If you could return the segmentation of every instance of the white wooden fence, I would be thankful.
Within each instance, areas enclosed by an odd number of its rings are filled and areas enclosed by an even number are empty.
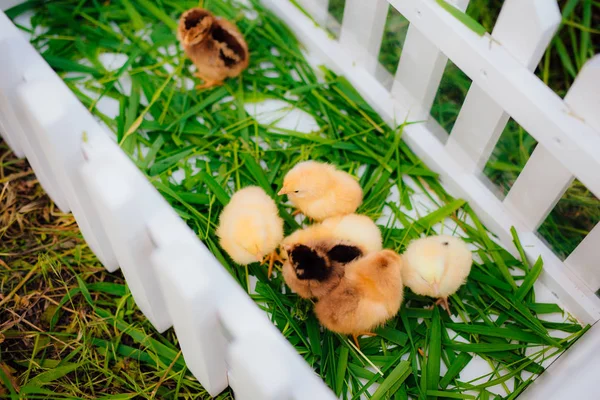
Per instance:
[[[563,263],[534,233],[576,177],[600,199],[600,55],[587,62],[563,101],[532,73],[562,20],[555,0],[506,0],[492,35],[478,36],[432,0],[347,0],[339,40],[332,39],[288,0],[262,0],[294,30],[300,39],[335,71],[346,76],[390,126],[406,120],[428,120],[404,128],[405,141],[428,166],[440,174],[445,187],[455,195],[467,199],[483,221],[497,235],[506,248],[516,253],[509,230],[514,225],[530,259],[543,255],[545,264],[541,279],[582,322],[593,323],[600,319],[600,299],[593,293],[600,288],[600,227],[596,227]],[[283,337],[124,154],[4,14],[0,13],[0,132],[18,157],[27,157],[43,187],[62,211],[72,211],[88,244],[109,271],[121,268],[137,304],[159,332],[174,326],[187,366],[213,396],[230,384],[239,399],[326,399],[334,396]],[[510,116],[540,143],[505,199],[500,201],[480,178],[481,172]],[[448,57],[474,81],[449,136],[429,115]],[[388,8],[393,6],[411,22],[391,90],[376,78],[377,60]],[[297,0],[319,23],[328,20],[327,0]],[[464,11],[469,0],[455,0],[452,4]],[[21,1],[0,0],[0,7],[5,9]],[[586,335],[599,335],[597,328]]]

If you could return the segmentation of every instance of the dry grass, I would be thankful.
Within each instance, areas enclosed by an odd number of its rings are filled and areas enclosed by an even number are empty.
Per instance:
[[[44,193],[27,162],[15,158],[4,143],[0,141],[0,398],[72,398],[97,399],[106,396],[113,398],[210,398],[186,368],[172,330],[163,335],[157,334],[136,307],[120,273],[108,274],[87,247],[72,216],[60,212]],[[220,398],[228,398],[231,394],[225,393]]]

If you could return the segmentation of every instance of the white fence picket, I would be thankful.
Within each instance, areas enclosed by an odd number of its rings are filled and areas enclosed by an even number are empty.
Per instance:
[[[522,65],[533,71],[541,59],[546,48],[549,44],[561,21],[561,15],[555,0],[541,2],[537,0],[505,0],[501,11],[491,36],[508,50]],[[509,118],[508,114],[486,93],[477,84],[473,84],[468,93],[447,143],[447,147],[450,152],[455,151],[457,147],[469,157],[464,164],[474,171],[481,171],[489,158]],[[489,45],[498,45],[496,42]]]
[[[118,263],[107,235],[102,225],[100,216],[93,206],[91,197],[80,174],[79,170],[85,162],[81,148],[81,144],[85,136],[90,137],[97,135],[106,136],[107,134],[63,82],[54,75],[51,79],[43,79],[21,84],[17,89],[17,104],[32,126],[31,135],[43,147],[52,169],[48,171],[55,177],[63,192],[85,240],[101,262],[111,272],[118,268]]]
[[[574,179],[573,175],[558,161],[540,145],[538,145],[504,200],[505,206],[514,213],[518,215],[527,228],[533,231],[537,230],[562,196]]]
[[[378,63],[378,57],[380,49],[389,7],[387,0],[372,0],[368,1],[358,0],[346,0],[340,38],[340,44],[347,52],[357,64],[363,65],[369,72],[375,73]]]
[[[18,123],[15,119],[14,114],[10,108],[10,104],[4,93],[5,89],[10,87],[10,81],[8,76],[0,77],[0,135],[6,142],[11,149],[18,158],[23,158],[25,155],[18,138],[18,134],[20,130]],[[4,13],[0,12],[0,65],[7,63],[9,55],[7,50],[11,37],[19,36],[20,34],[15,26]]]
[[[570,255],[565,261],[565,264],[571,269],[583,277],[586,283],[592,290],[600,291],[600,269],[599,265],[600,255],[600,222],[593,229]]]
[[[234,341],[229,347],[227,360],[230,369],[231,385],[237,400],[270,400],[289,399],[292,391],[292,371],[290,363],[286,359],[286,353],[276,336],[251,334]]]
[[[250,298],[236,284],[226,298],[222,296],[219,308],[219,317],[222,331],[229,342],[227,361],[229,370],[229,383],[235,393],[236,399],[278,399],[282,398],[298,400],[307,399],[332,400],[336,398],[331,391],[271,323],[264,312],[258,309]]]
[[[151,262],[157,274],[170,316],[187,366],[211,396],[215,397],[228,386],[227,367],[225,362],[226,340],[219,328],[217,317],[217,305],[219,297],[228,291],[229,287],[222,275],[222,267],[206,249],[183,224],[176,214],[168,212],[151,219],[147,227],[157,248],[151,256]],[[162,235],[167,240],[159,240]]]
[[[70,212],[70,207],[57,179],[52,172],[52,166],[44,148],[35,138],[34,128],[30,123],[24,110],[17,106],[16,89],[18,85],[29,80],[40,78],[51,79],[59,79],[43,59],[27,41],[22,36],[11,36],[0,41],[0,65],[2,65],[2,73],[0,73],[0,108],[2,124],[7,133],[8,143],[25,154],[41,185],[62,212]]]
[[[106,136],[96,135],[81,143],[87,163],[81,169],[83,179],[92,197],[94,205],[100,214],[105,228],[136,304],[153,325],[158,332],[163,332],[171,326],[171,321],[167,311],[167,307],[156,274],[151,266],[150,256],[154,246],[146,227],[146,222],[151,216],[171,207],[152,186],[145,177],[113,141]]]
[[[448,58],[430,40],[425,37],[418,27],[411,23],[406,38],[392,88],[392,93],[398,97],[409,95],[411,100],[409,106],[411,119],[425,120],[429,117],[429,113],[432,106],[446,66]],[[462,11],[466,10],[470,0],[453,0],[448,3]]]

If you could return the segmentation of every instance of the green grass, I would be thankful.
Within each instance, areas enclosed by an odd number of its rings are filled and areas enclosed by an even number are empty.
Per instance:
[[[380,384],[373,397],[470,398],[464,393],[489,394],[488,388],[498,384],[505,387],[504,397],[511,395],[506,382],[514,377],[516,392],[530,384],[529,373],[540,374],[543,360],[568,348],[586,329],[570,319],[561,324],[544,322],[542,313],[557,312],[557,305],[537,304],[532,286],[542,265],[533,268],[498,247],[467,204],[446,194],[435,175],[401,141],[402,128],[391,130],[344,79],[323,68],[315,72],[304,59],[299,43],[281,21],[254,2],[257,18],[244,18],[242,6],[231,1],[203,1],[206,7],[235,21],[246,36],[252,53],[250,66],[243,75],[209,91],[184,90],[180,82],[192,76],[169,25],[185,8],[196,5],[197,1],[91,1],[60,0],[49,2],[30,2],[9,12],[12,18],[32,7],[36,12],[33,23],[48,29],[31,40],[81,100],[114,134],[124,150],[243,288],[247,290],[247,272],[259,278],[253,296],[286,338],[334,391],[346,398],[355,398]],[[218,215],[235,189],[251,184],[261,186],[271,195],[281,184],[283,176],[296,162],[308,159],[331,160],[348,172],[359,173],[366,200],[359,211],[377,219],[387,209],[391,216],[381,227],[386,246],[400,252],[413,239],[450,219],[466,232],[467,241],[476,247],[478,258],[467,284],[449,301],[465,327],[451,334],[446,328],[456,327],[447,314],[425,308],[433,301],[407,292],[402,311],[373,337],[361,340],[361,353],[345,337],[320,329],[309,303],[286,290],[280,275],[268,281],[264,267],[252,264],[247,270],[234,265],[218,246],[215,231]],[[206,397],[205,393],[186,369],[172,331],[162,335],[154,331],[138,311],[120,275],[106,273],[84,245],[70,217],[56,214],[37,186],[31,185],[22,201],[43,204],[41,211],[24,219],[2,209],[0,215],[15,219],[8,230],[0,231],[0,253],[5,260],[0,277],[6,308],[0,310],[1,321],[12,321],[0,329],[4,339],[0,356],[0,378],[6,394],[27,387],[40,388],[73,397],[92,398],[118,394],[147,398]],[[243,103],[266,98],[285,100],[314,117],[321,131],[308,134],[261,125],[244,111]],[[492,371],[481,382],[465,381],[460,373],[473,353],[485,360]],[[440,208],[414,217],[413,190],[402,178],[410,179]],[[105,69],[98,57],[103,53],[125,53],[130,61],[125,68]],[[25,169],[24,164],[2,156],[2,168],[16,174]],[[286,205],[279,207],[289,232],[298,227]],[[119,107],[116,119],[101,112],[107,98]],[[19,308],[27,297],[37,300],[37,307],[25,312]],[[399,203],[386,201],[394,187],[400,194]],[[13,205],[13,195],[3,194],[2,201]],[[442,363],[451,369],[445,376],[439,376]],[[60,247],[66,235],[73,247]],[[131,77],[130,89],[119,77]]]

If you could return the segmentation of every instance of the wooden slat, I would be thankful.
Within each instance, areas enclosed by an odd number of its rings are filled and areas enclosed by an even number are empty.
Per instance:
[[[525,167],[512,187],[504,201],[508,209],[520,216],[527,229],[536,231],[574,180],[574,176],[559,162],[539,144],[532,154]]]
[[[600,133],[600,54],[595,56],[584,65],[573,85],[565,98],[565,102],[573,113],[595,129]],[[600,289],[600,224],[597,224],[567,259],[564,263],[581,275],[594,291]],[[600,169],[598,175],[600,180]]]
[[[565,264],[580,274],[588,286],[593,290],[600,290],[600,224],[597,224],[565,261]]]
[[[555,0],[542,2],[535,0],[506,0],[493,30],[492,37],[508,50],[522,65],[533,71],[539,62],[558,27],[561,21],[561,16]],[[468,93],[447,143],[448,150],[452,152],[459,146],[468,157],[469,167],[474,171],[479,171],[483,169],[493,150],[509,118],[508,114],[485,92],[477,84],[473,84]]]
[[[379,53],[389,6],[387,0],[346,0],[340,38],[340,43],[343,48],[346,49],[353,61],[363,66],[370,72],[375,72],[377,66]]]
[[[423,35],[412,23],[409,27],[392,88],[392,93],[398,97],[405,96],[407,92],[410,96],[411,118],[420,119],[427,119],[440,84],[448,59],[432,42]],[[469,0],[456,0],[449,3],[463,11],[467,8]]]
[[[320,25],[324,26],[327,21],[328,17],[328,0],[298,0],[298,4],[307,12],[308,12],[315,21]]]

